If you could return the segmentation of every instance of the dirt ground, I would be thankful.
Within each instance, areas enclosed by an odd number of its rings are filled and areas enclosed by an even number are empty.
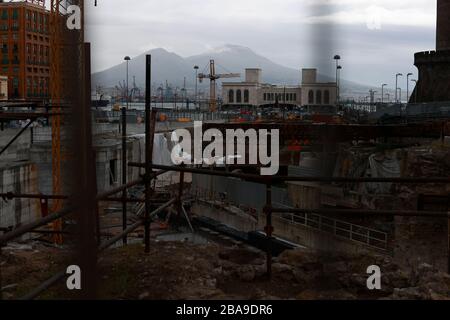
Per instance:
[[[266,262],[264,253],[250,247],[226,246],[210,243],[201,245],[188,242],[174,242],[152,241],[150,254],[145,256],[142,244],[135,244],[109,250],[100,256],[98,266],[98,286],[97,299],[129,300],[160,299],[164,300],[181,299],[185,300],[208,299],[226,300],[245,299],[260,300],[271,299],[327,300],[388,299],[433,299],[440,300],[450,298],[450,276],[438,272],[431,266],[424,264],[409,272],[401,270],[386,257],[350,256],[325,256],[302,250],[289,250],[273,260],[273,277],[269,281],[266,276]],[[59,270],[69,252],[54,248],[35,244],[31,250],[3,250],[2,258],[2,287],[8,288],[3,292],[4,299],[17,299]],[[379,265],[383,271],[382,282],[382,290],[371,291],[367,289],[367,267],[374,264]],[[39,299],[75,299],[64,287],[63,282],[44,293]]]

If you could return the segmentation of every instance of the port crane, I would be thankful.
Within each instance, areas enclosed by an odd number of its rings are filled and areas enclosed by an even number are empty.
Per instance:
[[[231,78],[238,78],[241,76],[239,73],[217,74],[216,75],[215,68],[215,62],[214,60],[210,60],[210,73],[208,74],[201,73],[197,75],[200,83],[205,79],[209,79],[210,81],[210,100],[209,104],[210,110],[211,112],[215,112],[217,110],[216,89],[216,80],[220,79]]]

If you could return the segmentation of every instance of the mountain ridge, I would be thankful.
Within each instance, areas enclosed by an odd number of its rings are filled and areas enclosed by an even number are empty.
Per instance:
[[[200,54],[184,57],[163,48],[156,48],[143,53],[133,58],[129,63],[129,69],[130,87],[133,83],[133,77],[135,77],[137,86],[143,88],[145,81],[145,55],[152,54],[152,84],[158,86],[166,82],[175,87],[183,88],[185,76],[186,78],[186,88],[193,88],[195,84],[195,76],[194,65],[200,66],[199,72],[210,70],[201,70],[209,65],[209,60],[214,59],[219,72],[240,73],[242,82],[245,75],[245,68],[262,68],[262,82],[274,84],[299,85],[301,81],[301,69],[295,69],[283,66],[255,52],[250,48],[238,45],[227,44]],[[126,76],[126,61],[115,66],[92,74],[92,82],[93,88],[98,86],[112,88],[118,85]],[[341,92],[347,94],[362,92],[367,92],[371,87],[342,79],[341,83],[342,87]],[[335,82],[334,78],[326,75],[318,74],[318,82]],[[200,88],[207,88],[207,83],[199,84]],[[231,81],[239,81],[238,77]]]

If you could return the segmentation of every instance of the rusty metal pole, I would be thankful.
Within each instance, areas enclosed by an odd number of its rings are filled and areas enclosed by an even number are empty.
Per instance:
[[[75,137],[80,138],[75,149],[77,153],[79,161],[78,165],[82,176],[77,182],[77,189],[75,192],[76,197],[82,203],[78,212],[79,232],[79,237],[78,241],[79,248],[78,257],[83,274],[82,283],[83,290],[80,296],[84,299],[94,299],[96,295],[97,275],[97,254],[96,249],[97,245],[96,236],[96,219],[95,215],[96,209],[96,204],[95,197],[96,193],[94,180],[96,179],[95,166],[92,138],[91,97],[90,93],[91,87],[91,63],[90,44],[85,44],[82,60],[84,64],[84,73],[83,78],[85,86],[83,94],[82,108],[78,108],[74,105],[74,113],[79,113],[79,115],[74,115],[75,123],[79,125],[79,129],[75,129]]]
[[[144,236],[145,248],[145,253],[148,254],[150,253],[150,228],[151,220],[150,222],[151,203],[150,199],[151,197],[151,184],[150,175],[152,170],[150,166],[152,164],[152,160],[153,138],[151,132],[151,120],[152,116],[151,111],[151,55],[146,55],[146,76],[145,99],[145,165],[146,163],[145,172],[145,211],[144,226],[145,232]]]
[[[126,142],[127,136],[127,110],[124,106],[121,110],[122,112],[122,185],[126,185],[127,181],[127,140]],[[127,196],[127,188],[122,193],[122,223],[123,231],[125,231],[127,227],[127,204],[126,200]],[[124,235],[123,240],[123,245],[127,245],[127,237],[128,236]]]
[[[264,213],[266,214],[266,225],[265,229],[266,235],[267,249],[266,253],[267,257],[267,276],[270,281],[272,274],[272,244],[273,236],[272,238],[273,233],[272,218],[272,187],[269,183],[266,186],[266,205],[264,209]]]

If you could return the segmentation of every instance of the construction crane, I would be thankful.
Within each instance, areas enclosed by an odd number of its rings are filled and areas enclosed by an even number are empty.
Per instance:
[[[214,60],[210,60],[210,74],[206,74],[202,73],[198,74],[198,79],[201,84],[204,79],[209,79],[210,81],[210,100],[209,104],[211,112],[215,112],[217,110],[216,89],[216,80],[220,79],[231,78],[239,78],[241,75],[238,73],[220,74],[216,74],[215,71],[215,62]]]

